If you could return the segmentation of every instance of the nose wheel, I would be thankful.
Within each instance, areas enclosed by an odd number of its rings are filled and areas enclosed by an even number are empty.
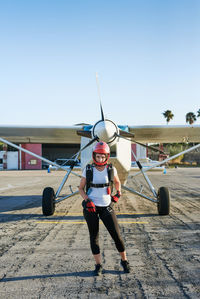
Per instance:
[[[48,216],[50,216],[54,214],[55,208],[55,194],[54,189],[50,187],[46,187],[43,192],[42,201],[42,209],[43,215]]]
[[[158,191],[158,200],[157,207],[159,215],[168,215],[170,210],[170,197],[169,193],[168,188],[164,187],[160,187]]]

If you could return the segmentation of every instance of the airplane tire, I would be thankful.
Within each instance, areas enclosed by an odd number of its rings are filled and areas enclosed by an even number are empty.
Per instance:
[[[170,197],[169,193],[168,188],[164,187],[160,187],[158,191],[158,205],[157,203],[158,213],[160,215],[168,215],[170,211]]]
[[[48,216],[53,215],[55,210],[55,194],[54,189],[50,187],[46,187],[43,191],[42,202],[42,209],[43,215]]]

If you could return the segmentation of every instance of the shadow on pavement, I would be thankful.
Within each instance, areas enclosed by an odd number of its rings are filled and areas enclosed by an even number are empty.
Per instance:
[[[4,213],[0,214],[0,223],[11,222],[24,220],[28,220],[32,219],[36,221],[40,221],[40,222],[44,221],[44,223],[50,221],[54,222],[58,221],[73,221],[84,221],[84,217],[79,215],[75,215],[71,216],[72,215],[52,216],[45,216],[41,214],[36,214],[26,213],[28,214],[23,213],[19,214],[21,213],[13,213],[8,214],[8,213],[3,214]],[[117,218],[120,219],[134,219],[152,217],[157,217],[160,215],[156,214],[138,214],[134,215],[130,214],[126,213],[128,214],[118,215],[117,214]],[[42,209],[41,207],[41,211],[42,213]]]
[[[42,196],[38,195],[29,195],[25,196],[0,196],[0,213],[5,212],[18,210],[22,210],[32,208],[36,208],[41,206],[42,202]]]
[[[42,215],[42,199],[40,195],[30,195],[26,196],[6,196],[0,197],[0,223],[30,219],[41,221],[45,220],[54,221],[79,221],[83,221],[84,217],[79,214],[83,212],[81,208],[81,212],[76,215],[58,215],[54,215],[47,217]],[[121,214],[117,214],[117,219],[128,219],[126,218],[132,219],[148,217],[152,217],[159,216],[158,214],[147,214],[149,213],[139,214],[129,213]],[[28,209],[35,208],[41,207],[41,213],[39,212],[38,214],[34,213],[33,214],[24,212]],[[7,213],[12,212],[14,213]]]
[[[143,213],[139,214],[130,214],[126,213],[128,214],[121,214],[117,215],[118,220],[119,219],[127,218],[134,219],[139,218],[152,217],[156,217],[161,215],[158,214],[154,214],[156,213],[152,214],[150,213],[146,214],[148,213],[144,214],[146,213],[142,214]]]
[[[11,277],[7,277],[4,275],[1,279],[0,277],[0,282],[6,282],[21,281],[25,280],[42,279],[54,278],[71,277],[94,277],[94,275],[93,271],[81,271],[79,272],[64,273],[56,274],[49,274],[39,275],[25,276]],[[103,274],[108,274],[119,275],[120,273],[124,273],[121,271],[109,270],[105,270],[104,269]]]

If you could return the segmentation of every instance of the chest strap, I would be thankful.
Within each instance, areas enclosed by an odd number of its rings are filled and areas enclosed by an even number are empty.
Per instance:
[[[110,187],[110,191],[112,192],[113,190],[114,172],[112,165],[113,164],[110,164],[106,165],[106,166],[108,173],[108,177],[109,183],[99,184],[94,184],[92,183],[93,179],[93,171],[94,165],[88,164],[86,167],[86,193],[87,193],[90,187],[98,188],[109,187]]]
[[[101,188],[110,186],[110,184],[108,183],[100,184],[96,184],[90,183],[90,186],[96,188]]]

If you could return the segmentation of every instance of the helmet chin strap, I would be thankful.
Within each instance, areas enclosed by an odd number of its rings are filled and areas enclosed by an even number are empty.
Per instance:
[[[102,164],[97,163],[99,162],[94,161],[94,164],[99,167],[102,167],[106,165],[107,164],[107,160],[106,163]]]
[[[100,165],[99,165],[94,162],[95,166],[102,167],[106,166],[107,165],[107,161],[106,164]]]

